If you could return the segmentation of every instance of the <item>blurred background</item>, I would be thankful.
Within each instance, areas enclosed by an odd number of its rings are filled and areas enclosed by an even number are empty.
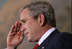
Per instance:
[[[71,31],[71,0],[0,0],[0,49],[3,49],[7,47],[6,43],[7,45],[6,40],[7,36],[11,27],[15,22],[19,20],[19,9],[23,6],[31,2],[36,1],[47,1],[51,3],[55,11],[57,26],[57,28],[62,32],[68,32],[72,34]],[[36,43],[31,43],[27,41],[26,37],[25,36],[23,43],[19,45],[21,46],[18,47],[18,49],[32,49],[35,44]]]

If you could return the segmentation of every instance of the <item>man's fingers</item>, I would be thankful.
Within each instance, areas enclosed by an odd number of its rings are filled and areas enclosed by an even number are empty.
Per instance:
[[[16,34],[19,36],[24,36],[23,31],[20,31]]]
[[[21,34],[20,40],[23,40],[24,36],[24,33],[22,31]]]
[[[20,21],[19,23],[18,21],[18,26],[17,31],[20,31],[21,25]]]
[[[17,32],[18,22],[17,23],[16,21],[15,26],[14,32]]]
[[[14,32],[15,26],[16,25],[12,25],[10,32],[12,32],[10,33]]]
[[[15,25],[14,33],[15,32],[19,32],[20,30],[21,24],[18,20]]]
[[[19,35],[20,34],[19,31],[20,33],[21,24],[18,20],[14,25],[13,24],[9,33],[9,35],[13,35],[13,36],[17,34]]]
[[[19,31],[17,34],[19,40],[22,41],[24,37],[24,35],[22,31]]]
[[[21,30],[19,35],[20,41],[22,41],[24,37],[24,34]]]

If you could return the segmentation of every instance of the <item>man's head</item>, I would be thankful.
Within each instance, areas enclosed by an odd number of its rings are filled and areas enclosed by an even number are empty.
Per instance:
[[[29,41],[38,41],[41,37],[48,29],[52,27],[56,27],[56,24],[54,11],[50,4],[47,2],[33,2],[33,3],[26,5],[28,6],[23,7],[21,11],[20,17],[22,24],[22,28],[26,31],[24,31]]]

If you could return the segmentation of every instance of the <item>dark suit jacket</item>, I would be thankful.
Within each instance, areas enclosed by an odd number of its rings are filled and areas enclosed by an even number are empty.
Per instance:
[[[43,42],[37,49],[72,49],[72,35],[68,33],[60,33],[57,29],[51,33],[49,37],[46,38]]]

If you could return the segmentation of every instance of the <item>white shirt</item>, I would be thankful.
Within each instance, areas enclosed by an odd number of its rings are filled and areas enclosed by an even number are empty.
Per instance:
[[[51,33],[56,29],[53,27],[47,31],[40,39],[38,43],[40,45]]]

